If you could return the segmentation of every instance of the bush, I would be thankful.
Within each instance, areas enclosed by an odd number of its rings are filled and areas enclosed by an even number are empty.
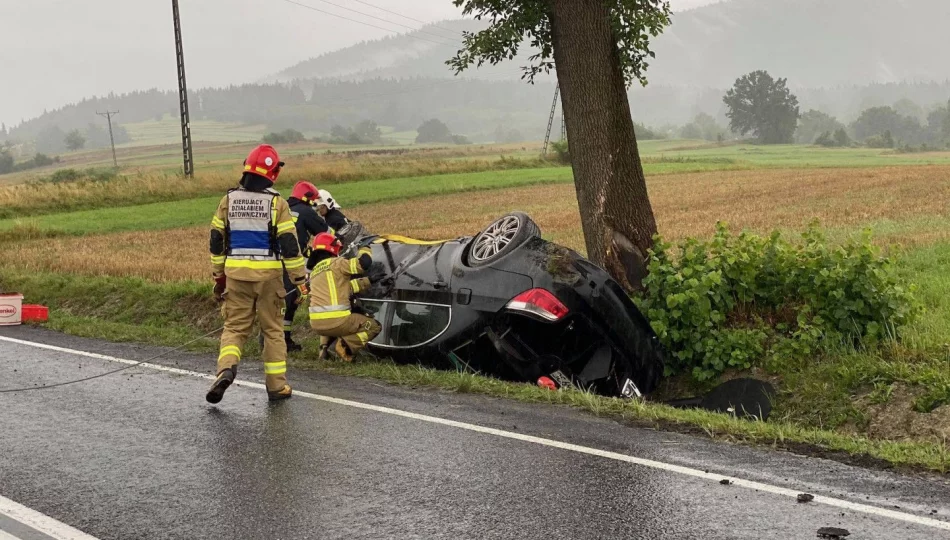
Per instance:
[[[274,132],[264,135],[262,139],[264,143],[271,144],[292,144],[301,142],[306,140],[306,137],[299,131],[292,129],[287,129],[281,132]]]
[[[108,182],[114,180],[119,176],[117,171],[112,168],[88,168],[81,171],[70,168],[57,170],[49,176],[41,179],[37,182],[58,184],[63,183],[88,182]]]
[[[890,131],[888,130],[883,133],[884,134],[872,136],[866,139],[865,144],[870,148],[894,148],[895,143]]]
[[[831,132],[830,131],[826,131],[821,134],[815,139],[814,144],[818,146],[828,147],[832,147],[837,146]]]
[[[658,237],[651,255],[643,296],[636,300],[671,354],[667,374],[690,372],[699,381],[712,379],[732,368],[747,369],[760,360],[777,361],[808,358],[841,341],[874,345],[884,338],[897,337],[899,328],[912,320],[919,309],[913,297],[913,288],[899,285],[890,260],[881,256],[871,241],[870,232],[839,247],[831,247],[815,224],[802,237],[802,244],[786,242],[777,231],[767,238],[749,234],[732,236],[725,225],[719,224],[712,241],[687,240],[680,245],[676,254]]]
[[[558,161],[563,164],[571,164],[571,158],[570,154],[569,147],[567,140],[562,140],[560,141],[555,141],[551,143],[551,147],[555,152],[557,156]]]
[[[81,172],[71,168],[67,168],[56,171],[46,179],[48,181],[52,183],[68,183],[80,180],[83,176]]]

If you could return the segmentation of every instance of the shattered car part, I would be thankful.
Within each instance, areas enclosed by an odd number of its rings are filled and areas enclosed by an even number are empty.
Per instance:
[[[605,395],[638,398],[653,391],[662,376],[666,354],[651,326],[618,283],[603,270],[573,251],[542,239],[538,227],[526,214],[515,212],[498,219],[476,236],[437,242],[418,241],[398,236],[371,236],[350,242],[371,246],[374,264],[381,265],[389,277],[360,296],[361,308],[381,322],[383,330],[368,346],[375,352],[406,363],[418,362],[437,368],[477,371],[509,380],[535,382],[544,376],[560,387],[572,386]]]

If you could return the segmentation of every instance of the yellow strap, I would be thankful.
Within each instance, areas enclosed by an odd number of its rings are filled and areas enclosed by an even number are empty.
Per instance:
[[[304,267],[307,261],[302,257],[297,257],[297,258],[285,260],[285,268],[290,269],[294,269]]]
[[[360,288],[359,281],[360,280],[356,279],[350,281],[350,286],[352,290],[353,293],[360,293]]]
[[[279,362],[264,362],[264,371],[266,375],[277,375],[286,373],[287,369],[286,361]]]
[[[233,346],[225,346],[220,349],[220,353],[218,359],[219,361],[228,356],[235,356],[240,360],[242,352],[240,348],[232,345]]]
[[[332,272],[326,272],[326,274],[328,285],[328,291],[330,295],[330,305],[335,305],[339,304],[337,291]]]
[[[212,227],[218,229],[224,229],[225,225],[224,221],[217,217],[218,216],[213,216],[211,223]]]
[[[225,262],[226,268],[244,268],[261,270],[282,269],[282,262],[277,260],[271,261],[252,261],[229,258]]]
[[[444,240],[428,241],[415,239],[400,235],[380,235],[380,239],[413,245],[436,245],[443,244],[452,240]]]
[[[316,313],[309,313],[309,320],[323,320],[343,318],[347,317],[351,315],[351,311],[347,310],[347,311],[324,312]]]

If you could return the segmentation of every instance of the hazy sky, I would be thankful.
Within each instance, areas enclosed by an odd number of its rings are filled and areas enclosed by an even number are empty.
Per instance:
[[[170,0],[0,0],[4,4],[1,10],[0,61],[4,73],[0,91],[0,120],[11,126],[50,109],[90,96],[152,88],[176,89],[176,73]],[[253,81],[313,56],[365,40],[382,37],[391,33],[334,17],[282,0],[180,0],[186,63],[189,87],[195,88]],[[425,22],[457,18],[460,13],[450,0],[365,0],[369,3]],[[415,28],[420,25],[353,0],[292,0],[319,9],[399,30],[408,29],[363,17],[330,5],[338,4]],[[681,10],[712,3],[719,0],[671,0],[674,9]]]

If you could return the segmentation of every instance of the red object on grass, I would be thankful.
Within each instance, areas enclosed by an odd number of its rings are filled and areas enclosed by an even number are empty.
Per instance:
[[[48,322],[48,308],[45,306],[24,304],[21,311],[22,315],[22,322]]]
[[[554,380],[546,376],[541,376],[537,381],[538,386],[552,390],[557,390],[558,387]]]

